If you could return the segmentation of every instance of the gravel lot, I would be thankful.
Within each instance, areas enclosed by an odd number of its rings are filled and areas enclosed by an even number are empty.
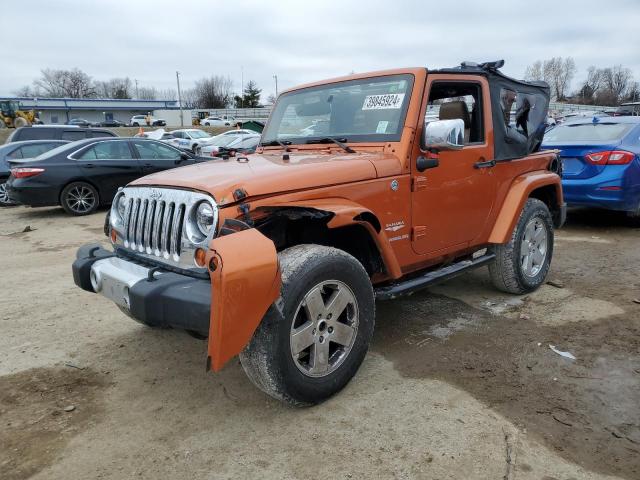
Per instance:
[[[149,330],[125,317],[109,301],[74,288],[70,268],[77,246],[102,239],[103,211],[87,217],[71,218],[58,209],[0,208],[0,479],[112,479],[311,478],[548,479],[640,478],[640,303],[640,239],[640,230],[622,216],[588,211],[570,212],[570,222],[557,236],[550,280],[556,282],[522,298],[498,294],[493,290],[483,269],[409,298],[378,304],[378,321],[373,346],[358,375],[344,391],[319,407],[295,410],[268,398],[252,386],[235,360],[218,374],[205,373],[206,344],[181,332]],[[575,362],[557,355],[549,348],[550,344],[577,356]]]

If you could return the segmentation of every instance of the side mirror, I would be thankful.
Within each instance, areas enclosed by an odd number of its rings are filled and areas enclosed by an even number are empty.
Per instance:
[[[451,120],[439,120],[426,123],[423,132],[423,144],[426,149],[433,150],[458,150],[464,148],[464,121],[461,119],[453,119]]]

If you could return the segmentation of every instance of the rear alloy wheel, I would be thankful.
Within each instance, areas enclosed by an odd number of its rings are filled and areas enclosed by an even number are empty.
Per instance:
[[[61,195],[61,205],[67,213],[78,216],[87,215],[94,212],[99,207],[99,196],[97,190],[90,184],[83,182],[74,182],[65,187]]]
[[[375,306],[372,286],[366,270],[355,258],[343,251],[330,247],[315,245],[298,245],[278,253],[282,279],[281,295],[268,310],[250,342],[240,354],[240,361],[246,373],[256,386],[274,398],[299,406],[318,404],[341,390],[356,373],[365,356],[372,337],[375,319]]]
[[[16,203],[10,200],[7,190],[6,185],[6,180],[0,180],[0,207],[5,206],[11,206],[16,205]]]
[[[521,294],[535,290],[544,282],[549,269],[553,251],[554,234],[552,216],[546,204],[538,199],[530,198],[525,205],[509,242],[494,247],[496,261],[489,265],[489,270],[494,286],[500,290],[508,293]]]

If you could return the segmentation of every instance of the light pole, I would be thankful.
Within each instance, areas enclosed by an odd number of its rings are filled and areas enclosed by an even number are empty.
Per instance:
[[[139,80],[135,79],[136,96],[136,99],[139,99],[138,82],[138,81]]]
[[[241,90],[240,94],[241,102],[241,108],[244,108],[243,103],[244,105],[244,93],[243,66],[241,66]]]
[[[278,79],[277,74],[274,74],[273,76],[275,83],[275,96],[277,99],[278,93]]]
[[[177,87],[178,96],[178,100],[180,111],[180,118],[181,126],[184,126],[183,110],[182,106],[181,97],[180,83],[179,78],[179,73],[180,72],[176,71]]]

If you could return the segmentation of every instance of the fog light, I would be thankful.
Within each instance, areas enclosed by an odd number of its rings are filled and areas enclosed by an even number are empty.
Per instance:
[[[197,248],[195,252],[194,257],[195,264],[199,267],[205,267],[206,263],[206,252],[205,250],[201,248]]]

